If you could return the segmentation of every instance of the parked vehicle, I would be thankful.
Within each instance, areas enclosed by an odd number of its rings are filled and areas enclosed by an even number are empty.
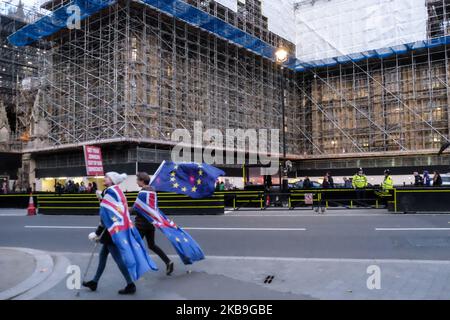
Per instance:
[[[289,184],[289,188],[294,189],[303,189],[303,181],[299,181],[292,184]],[[316,189],[321,188],[321,184],[319,182],[315,181],[311,181],[312,187],[312,189]]]
[[[450,185],[450,173],[446,173],[448,174],[441,174],[442,182],[442,187],[449,187]]]

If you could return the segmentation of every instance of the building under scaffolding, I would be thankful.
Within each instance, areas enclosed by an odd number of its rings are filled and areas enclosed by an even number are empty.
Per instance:
[[[381,174],[384,167],[396,168],[398,174],[426,168],[438,168],[448,172],[449,157],[434,156],[441,143],[449,140],[450,117],[449,106],[450,0],[365,0],[354,2],[343,0],[290,1],[224,0],[145,0],[141,1],[109,0],[55,0],[44,3],[43,8],[55,14],[74,2],[87,12],[79,29],[56,28],[35,42],[35,33],[29,32],[23,43],[48,47],[45,55],[40,55],[39,88],[29,114],[29,125],[18,128],[19,134],[30,137],[24,150],[38,178],[83,175],[83,158],[79,146],[88,143],[103,144],[106,167],[133,173],[137,169],[152,170],[149,166],[169,157],[169,151],[173,143],[169,137],[176,128],[193,129],[194,121],[202,121],[205,127],[223,130],[230,128],[281,128],[281,96],[285,99],[287,157],[296,161],[297,174],[320,175],[329,168],[342,175],[353,173],[356,167],[366,167],[369,174]],[[293,57],[282,68],[273,61],[274,48],[285,46]],[[268,18],[268,7],[279,10]],[[337,27],[329,21],[339,21]]]

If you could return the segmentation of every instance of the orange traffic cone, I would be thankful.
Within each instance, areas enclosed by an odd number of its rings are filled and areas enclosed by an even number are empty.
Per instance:
[[[35,208],[33,197],[31,193],[30,195],[29,204],[27,210],[27,215],[30,216],[36,215],[36,206]]]

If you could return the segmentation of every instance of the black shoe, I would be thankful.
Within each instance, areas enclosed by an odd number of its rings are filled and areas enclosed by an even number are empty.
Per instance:
[[[127,284],[127,286],[123,289],[119,290],[118,293],[123,295],[128,294],[134,294],[136,291],[136,287],[134,283],[130,283],[132,284]]]
[[[92,280],[91,281],[85,282],[82,283],[83,286],[88,288],[92,291],[96,291],[98,283]]]
[[[174,269],[174,265],[173,262],[169,262],[166,266],[166,275],[169,276],[173,273]]]

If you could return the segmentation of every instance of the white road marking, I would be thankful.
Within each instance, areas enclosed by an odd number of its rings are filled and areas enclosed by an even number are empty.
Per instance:
[[[0,217],[4,217],[19,216],[27,216],[27,214],[26,213],[22,214],[14,213],[0,213]]]
[[[188,230],[204,230],[225,231],[306,231],[306,228],[239,228],[209,227],[183,227],[183,229]],[[30,229],[34,228],[39,229],[95,229],[95,227],[89,226],[47,226],[39,225],[41,226],[35,225],[36,226],[30,225],[26,225],[25,228],[30,228]]]
[[[450,231],[450,228],[428,228],[425,227],[421,228],[375,228],[376,231]]]
[[[30,225],[26,225],[23,227],[27,228],[46,229],[94,229],[97,227],[93,226],[56,226],[34,225],[36,226]]]
[[[232,227],[228,228],[220,227],[209,227],[211,228],[205,227],[185,227],[182,229],[191,230],[206,230],[227,231],[306,231],[306,228],[236,228]]]

